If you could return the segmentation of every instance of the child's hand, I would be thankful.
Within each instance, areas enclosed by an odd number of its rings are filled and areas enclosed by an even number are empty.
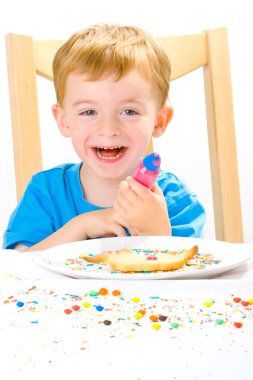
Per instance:
[[[88,238],[106,237],[113,236],[126,236],[126,232],[120,223],[115,219],[115,212],[113,208],[106,209],[88,212],[74,217],[61,228],[52,234],[50,236],[29,248],[21,245],[17,246],[19,250],[34,251],[39,251],[47,249],[60,244],[64,244],[77,241],[82,241]]]
[[[126,227],[130,225],[132,230],[138,230],[138,234],[143,236],[154,235],[164,235],[166,236],[171,235],[171,227],[168,214],[166,202],[162,192],[156,182],[150,190],[130,177],[129,176],[126,180],[121,182],[119,186],[119,191],[114,205],[115,213],[116,211],[115,218],[118,223]]]
[[[80,221],[81,225],[79,228],[83,225],[83,230],[85,234],[85,238],[93,238],[115,236],[126,236],[126,233],[123,227],[116,221],[115,217],[115,213],[113,207],[108,209],[98,210],[83,214],[77,217]]]

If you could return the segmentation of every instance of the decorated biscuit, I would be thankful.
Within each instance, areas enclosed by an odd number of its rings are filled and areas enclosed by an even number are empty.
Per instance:
[[[167,271],[176,270],[183,266],[197,254],[198,250],[198,246],[193,246],[191,249],[174,251],[162,250],[156,249],[152,250],[136,249],[122,249],[114,251],[105,251],[100,254],[91,256],[82,255],[82,258],[88,262],[93,263],[108,263],[112,270],[123,272],[140,272],[147,271],[151,272],[158,271]]]

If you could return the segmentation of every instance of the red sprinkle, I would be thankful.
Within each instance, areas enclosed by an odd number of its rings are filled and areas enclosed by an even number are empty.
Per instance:
[[[146,260],[157,260],[157,256],[152,255],[148,255],[150,256],[147,256]]]
[[[72,310],[70,309],[65,309],[64,312],[66,314],[71,314],[72,312]]]
[[[237,328],[240,328],[244,325],[240,322],[234,322],[234,326]]]
[[[237,297],[236,297],[232,300],[237,303],[241,302],[241,298]]]
[[[243,301],[240,303],[244,306],[248,306],[249,304],[249,302],[247,301]]]
[[[79,311],[80,310],[80,306],[78,305],[73,305],[72,308],[74,311]]]

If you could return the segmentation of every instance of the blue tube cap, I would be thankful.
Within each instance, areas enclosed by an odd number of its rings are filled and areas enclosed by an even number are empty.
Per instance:
[[[151,171],[155,171],[159,169],[160,168],[161,160],[160,155],[157,153],[152,153],[148,155],[143,159],[143,164],[145,167],[147,169]]]

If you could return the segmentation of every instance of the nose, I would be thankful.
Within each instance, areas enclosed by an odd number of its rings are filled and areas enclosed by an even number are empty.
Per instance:
[[[104,117],[99,121],[98,128],[98,134],[102,136],[112,137],[113,136],[118,136],[120,133],[120,128],[118,120],[112,117]]]

